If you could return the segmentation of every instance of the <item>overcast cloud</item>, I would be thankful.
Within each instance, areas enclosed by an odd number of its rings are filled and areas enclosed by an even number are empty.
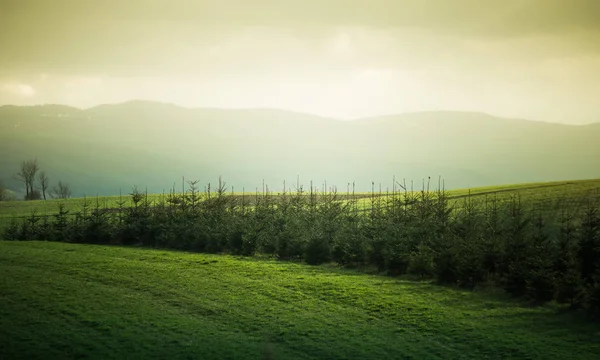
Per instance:
[[[287,1],[283,0],[175,1],[0,0],[0,104],[62,103],[82,107],[139,98],[172,102],[185,106],[272,107],[346,118],[419,110],[459,110],[488,112],[495,115],[574,123],[600,122],[600,103],[596,98],[600,91],[600,0],[511,0],[507,1],[451,0]]]

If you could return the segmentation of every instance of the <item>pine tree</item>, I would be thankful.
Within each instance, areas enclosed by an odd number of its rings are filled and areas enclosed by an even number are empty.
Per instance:
[[[555,259],[553,268],[556,278],[556,292],[555,297],[558,302],[565,303],[569,303],[572,308],[580,303],[583,292],[583,288],[581,278],[581,273],[578,258],[578,253],[579,249],[577,239],[577,229],[571,216],[567,216],[563,213],[560,223],[559,228],[558,240],[555,247]]]
[[[589,284],[593,282],[593,278],[596,270],[600,268],[600,218],[597,206],[589,201],[582,219],[579,245],[579,260],[581,268],[581,275],[585,283]]]

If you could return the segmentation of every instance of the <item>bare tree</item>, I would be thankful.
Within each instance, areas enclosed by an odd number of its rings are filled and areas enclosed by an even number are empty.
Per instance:
[[[2,181],[0,181],[0,201],[4,201],[7,200],[8,196],[8,192],[6,187]]]
[[[66,199],[70,197],[71,197],[71,190],[70,186],[66,183],[61,182],[63,181],[58,181],[58,186],[54,187],[53,192],[53,197],[61,199]]]
[[[48,189],[49,183],[49,179],[45,171],[41,171],[38,176],[38,180],[41,191],[42,191],[43,199],[46,200],[46,193]]]
[[[26,188],[26,192],[25,199],[30,201],[33,197],[34,193],[34,183],[36,175],[39,169],[37,159],[21,161],[20,170],[16,175],[17,179],[25,183]]]

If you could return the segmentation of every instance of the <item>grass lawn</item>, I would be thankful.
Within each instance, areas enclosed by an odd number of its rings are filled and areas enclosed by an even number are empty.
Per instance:
[[[422,282],[394,279],[326,266],[312,267],[298,264],[220,255],[193,254],[155,250],[42,242],[0,242],[0,359],[65,359],[84,358],[107,359],[260,359],[266,346],[280,359],[600,359],[600,325],[589,323],[578,314],[557,312],[554,306],[530,307],[499,294],[462,291]]]

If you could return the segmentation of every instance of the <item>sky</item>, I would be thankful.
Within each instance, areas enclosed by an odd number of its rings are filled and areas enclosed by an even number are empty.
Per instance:
[[[114,103],[137,99],[162,101],[188,107],[260,108],[265,107],[304,112],[342,119],[349,119],[396,113],[439,110],[478,111],[499,116],[575,124],[600,122],[600,1],[596,0],[301,0],[127,0],[0,0],[0,104],[27,105],[57,103],[85,108],[104,103]]]

